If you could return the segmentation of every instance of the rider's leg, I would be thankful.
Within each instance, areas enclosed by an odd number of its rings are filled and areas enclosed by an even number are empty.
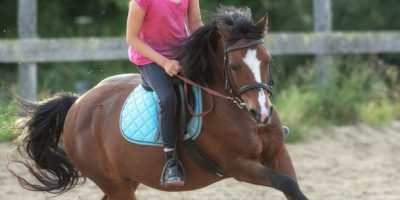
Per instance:
[[[151,88],[156,92],[158,96],[160,130],[163,141],[164,147],[164,151],[166,152],[167,164],[164,171],[164,175],[165,186],[183,186],[184,180],[182,169],[177,165],[171,162],[172,156],[175,149],[175,145],[176,135],[178,131],[177,124],[176,113],[177,115],[177,98],[172,84],[172,80],[160,66],[154,63],[151,63],[146,65],[138,67],[143,77]]]

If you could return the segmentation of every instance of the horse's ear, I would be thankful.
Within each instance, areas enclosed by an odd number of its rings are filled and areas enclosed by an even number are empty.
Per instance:
[[[216,23],[218,31],[218,32],[221,36],[225,38],[229,38],[230,34],[231,34],[231,30],[230,26],[229,26],[222,21],[217,21]]]
[[[268,14],[266,14],[257,22],[256,27],[263,32],[266,32],[268,27]]]

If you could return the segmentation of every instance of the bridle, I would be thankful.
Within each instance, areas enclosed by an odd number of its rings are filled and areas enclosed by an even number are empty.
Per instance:
[[[269,83],[267,84],[260,82],[256,82],[245,85],[239,88],[237,91],[233,89],[232,85],[231,76],[232,76],[228,69],[229,67],[229,59],[228,54],[234,51],[251,47],[265,43],[263,39],[259,39],[257,40],[253,40],[243,45],[233,46],[228,47],[227,44],[224,50],[224,72],[225,90],[229,92],[230,96],[227,96],[220,93],[207,87],[202,86],[190,80],[185,77],[180,75],[175,75],[185,83],[184,85],[185,89],[185,94],[188,93],[187,84],[195,86],[200,88],[210,94],[216,96],[229,100],[235,104],[241,109],[245,108],[245,104],[240,95],[244,92],[255,88],[268,90],[266,91],[272,95],[272,87],[274,84],[271,71],[270,65],[268,69],[269,71]],[[186,95],[185,99],[188,106],[188,109],[193,116],[199,116],[201,117],[206,115],[212,111],[213,106],[208,110],[202,113],[198,114],[194,113],[193,109],[190,105],[188,101],[187,95]],[[272,66],[277,70],[273,64]]]
[[[262,44],[264,44],[264,40],[263,39],[260,39],[256,40],[252,40],[244,45],[230,46],[228,47],[226,44],[224,51],[224,74],[225,90],[230,92],[231,98],[234,99],[234,103],[240,108],[243,109],[245,105],[245,104],[241,98],[240,95],[245,92],[252,89],[265,89],[270,94],[272,94],[272,87],[274,83],[272,79],[272,76],[270,67],[268,68],[269,72],[269,83],[267,84],[260,82],[256,82],[252,83],[239,87],[239,89],[235,90],[232,86],[232,76],[231,71],[229,68],[229,58],[228,54],[231,52],[255,46]]]

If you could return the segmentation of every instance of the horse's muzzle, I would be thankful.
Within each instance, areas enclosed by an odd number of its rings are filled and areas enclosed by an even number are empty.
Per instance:
[[[261,110],[263,109],[257,108],[252,108],[248,109],[250,114],[252,118],[257,124],[258,125],[265,125],[269,123],[272,117],[273,111],[273,106],[269,107],[266,107],[268,108]]]

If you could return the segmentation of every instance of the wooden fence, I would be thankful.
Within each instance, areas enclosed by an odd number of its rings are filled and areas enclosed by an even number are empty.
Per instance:
[[[53,62],[62,62],[116,60],[127,59],[127,45],[124,37],[116,37],[114,38],[81,38],[59,39],[44,39],[0,40],[0,63],[30,63]],[[389,32],[355,32],[301,33],[271,33],[266,35],[266,44],[272,55],[308,55],[331,54],[353,54],[376,53],[393,53],[400,52],[400,32]]]
[[[37,71],[36,63],[47,62],[56,62],[95,61],[127,59],[127,45],[123,37],[107,38],[38,39],[36,35],[37,33],[37,0],[18,0],[18,19],[19,39],[0,40],[0,63],[19,63],[19,94],[23,97],[32,100],[36,100],[36,83]],[[320,77],[320,84],[323,88],[324,75],[330,59],[330,55],[335,54],[391,53],[396,53],[400,52],[400,32],[391,32],[387,31],[377,32],[331,32],[332,28],[331,0],[313,0],[314,24],[314,32],[310,33],[272,33],[267,35],[266,44],[273,55],[316,55],[316,62]]]

